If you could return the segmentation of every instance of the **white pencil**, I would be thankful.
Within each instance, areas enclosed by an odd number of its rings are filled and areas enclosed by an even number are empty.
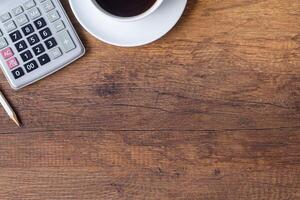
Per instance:
[[[16,114],[6,99],[1,91],[0,92],[0,103],[3,107],[6,112],[11,119],[20,127],[21,125],[20,121],[19,121],[17,116]]]

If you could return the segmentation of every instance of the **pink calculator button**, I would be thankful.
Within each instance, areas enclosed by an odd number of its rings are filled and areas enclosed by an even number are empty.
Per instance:
[[[12,69],[19,65],[18,60],[14,57],[10,59],[6,62],[8,67],[11,69]]]
[[[1,51],[1,54],[4,59],[7,59],[13,56],[14,54],[11,48],[10,49],[9,47]]]

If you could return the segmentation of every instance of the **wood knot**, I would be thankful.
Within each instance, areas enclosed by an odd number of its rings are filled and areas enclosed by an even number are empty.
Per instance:
[[[218,176],[222,173],[221,172],[219,169],[215,169],[213,173],[215,177],[216,176]]]
[[[97,86],[96,92],[98,96],[113,96],[118,94],[121,93],[122,84],[113,82],[111,83],[107,83],[103,84],[98,87]]]

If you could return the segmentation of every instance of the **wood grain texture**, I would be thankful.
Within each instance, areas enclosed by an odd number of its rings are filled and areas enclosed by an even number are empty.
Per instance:
[[[90,36],[77,22],[71,12],[67,0],[62,0],[87,49],[86,56],[56,74],[18,92],[11,91],[2,73],[0,77],[0,86],[19,114],[25,126],[19,130],[0,109],[0,199],[45,200],[90,199],[199,200],[300,200],[300,2],[295,0],[189,0],[184,16],[175,28],[166,36],[153,44],[136,48],[121,48],[107,45]]]

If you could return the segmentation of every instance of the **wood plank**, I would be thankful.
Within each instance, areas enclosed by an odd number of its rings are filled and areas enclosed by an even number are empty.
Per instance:
[[[299,150],[300,137],[298,130],[287,130],[200,132],[195,131],[179,132],[92,132],[60,132],[17,134],[0,135],[0,189],[0,199],[6,199],[225,199],[269,199],[278,200],[299,198],[299,165],[300,161]]]

